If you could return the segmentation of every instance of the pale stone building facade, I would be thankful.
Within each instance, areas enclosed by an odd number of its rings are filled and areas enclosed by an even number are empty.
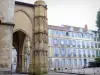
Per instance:
[[[89,62],[91,62],[95,61],[95,58],[99,56],[100,56],[100,41],[99,37],[100,39],[99,32],[97,31],[89,30],[85,28],[76,27],[68,25],[58,26],[49,25],[48,30],[48,37],[49,35],[48,40],[49,41],[48,48],[48,55],[49,65],[49,69],[54,69],[54,68],[58,69],[59,68],[61,69],[70,68],[68,69],[73,68],[80,68],[87,67],[89,66]]]
[[[40,0],[35,1],[35,3],[34,4],[30,4],[21,2],[18,2],[14,0],[0,0],[0,39],[1,37],[0,44],[0,73],[10,73],[12,69],[11,67],[12,63],[11,65],[12,58],[11,54],[13,46],[16,50],[17,54],[17,61],[16,72],[20,73],[23,72],[29,72],[30,74],[34,74],[38,75],[40,74],[47,73],[48,71],[47,55],[48,43],[48,30],[47,7],[46,3],[44,1]],[[29,69],[27,71],[27,53],[28,55],[30,50],[30,59]],[[30,42],[30,49],[29,51],[26,43],[28,38]]]

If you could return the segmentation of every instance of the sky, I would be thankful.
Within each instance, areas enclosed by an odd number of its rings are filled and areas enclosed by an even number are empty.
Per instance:
[[[88,26],[88,29],[96,30],[97,29],[96,24],[96,18],[97,12],[100,8],[100,0],[44,0],[46,3],[48,7],[47,13],[48,11],[48,24],[51,25],[58,25],[56,26],[67,25],[80,27],[84,27],[87,23]],[[37,0],[17,0],[15,1],[20,1],[29,3],[34,4],[34,2]]]

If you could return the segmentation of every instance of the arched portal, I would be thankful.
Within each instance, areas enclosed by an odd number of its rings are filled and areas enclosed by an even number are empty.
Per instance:
[[[16,72],[18,73],[25,72],[29,72],[28,68],[29,69],[28,65],[29,67],[30,57],[30,47],[29,42],[30,44],[29,40],[30,41],[27,35],[28,34],[24,34],[26,33],[20,30],[19,30],[13,33],[13,45],[16,50],[17,54],[17,59]]]

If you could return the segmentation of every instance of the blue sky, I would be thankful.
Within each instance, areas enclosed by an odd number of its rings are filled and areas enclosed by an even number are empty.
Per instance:
[[[63,24],[66,25],[76,26],[80,27],[84,27],[85,24],[87,24],[89,29],[95,30],[98,28],[94,25],[96,25],[95,20],[96,22],[96,18],[97,12],[100,8],[100,0],[43,0],[47,3],[48,7],[48,24],[53,25],[58,25],[58,26]],[[15,0],[17,1],[21,1],[30,3],[35,4],[33,3],[37,0]]]

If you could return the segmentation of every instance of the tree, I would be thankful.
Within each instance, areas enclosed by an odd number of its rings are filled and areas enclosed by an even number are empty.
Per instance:
[[[96,57],[98,58],[95,58],[96,62],[100,63],[100,57]]]
[[[100,30],[100,8],[99,11],[97,13],[97,18],[96,23],[99,30]]]

